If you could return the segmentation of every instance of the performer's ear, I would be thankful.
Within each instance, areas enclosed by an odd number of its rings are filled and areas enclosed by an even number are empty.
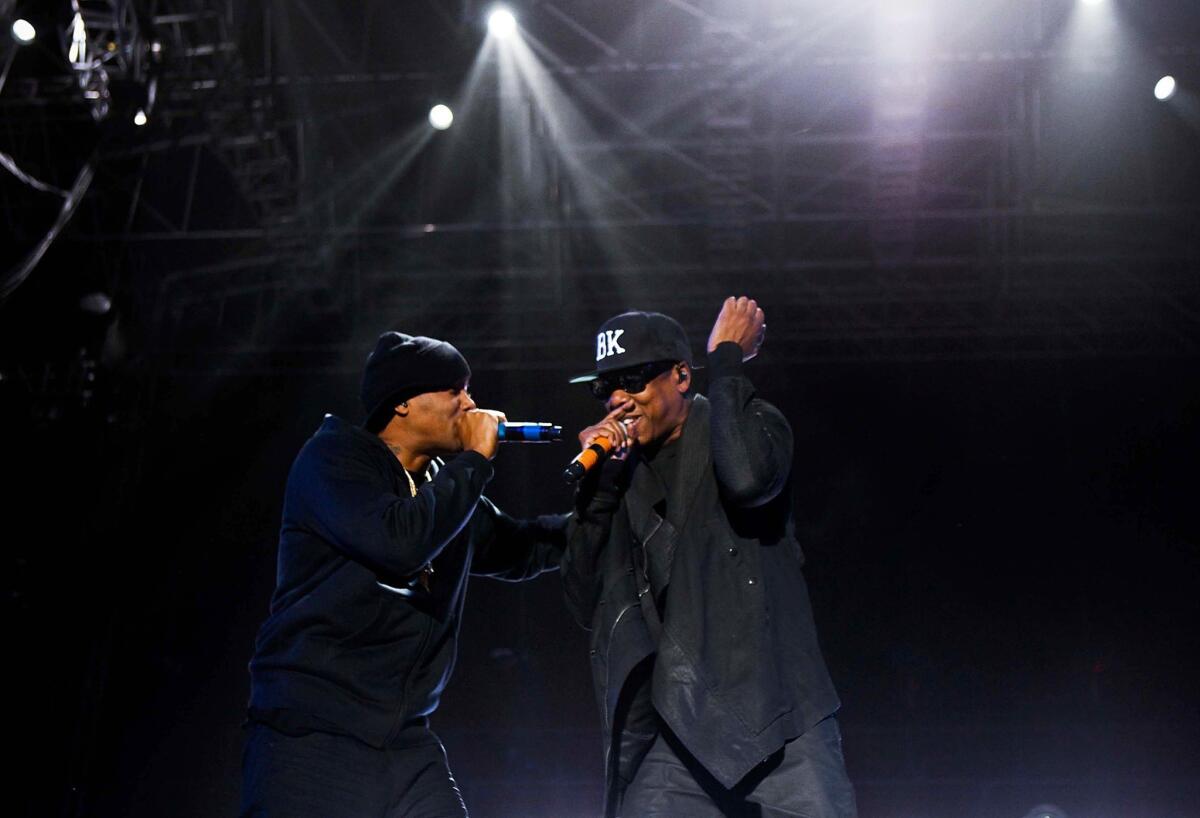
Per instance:
[[[394,407],[394,415],[401,417],[406,417],[409,411],[408,403],[409,402],[405,401]]]
[[[690,373],[686,364],[677,365],[677,389],[681,392],[685,391],[690,378]]]

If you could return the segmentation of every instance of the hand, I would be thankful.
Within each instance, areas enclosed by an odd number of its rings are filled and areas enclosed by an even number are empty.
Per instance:
[[[633,409],[633,401],[628,399],[617,406],[597,423],[582,430],[578,436],[582,449],[586,449],[599,437],[606,437],[614,445],[610,456],[619,459],[626,456],[633,441],[626,426],[620,420]]]
[[[507,420],[505,415],[497,411],[482,409],[472,409],[462,414],[457,422],[459,437],[462,443],[463,451],[474,450],[490,460],[496,455],[498,447],[498,424]]]
[[[743,352],[743,361],[748,361],[757,355],[764,339],[766,326],[764,313],[758,306],[755,300],[744,297],[737,298],[729,297],[725,301],[710,333],[707,348],[708,352],[713,352],[720,343],[731,341],[738,343]]]

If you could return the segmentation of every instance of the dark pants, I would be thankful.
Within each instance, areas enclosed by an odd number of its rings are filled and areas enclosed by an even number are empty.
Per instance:
[[[258,723],[251,725],[243,758],[242,818],[466,818],[467,812],[438,738],[425,724],[406,728],[398,745],[380,750],[347,736],[316,732],[291,737]]]
[[[838,725],[835,717],[829,717],[776,752],[732,789],[724,789],[664,726],[639,768],[625,794],[621,813],[624,818],[781,818],[795,816],[806,818],[854,818],[857,814],[853,790],[845,771]]]

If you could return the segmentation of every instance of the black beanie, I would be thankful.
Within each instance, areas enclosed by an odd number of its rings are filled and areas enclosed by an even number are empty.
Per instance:
[[[466,360],[452,344],[423,336],[414,336],[392,331],[381,335],[367,361],[362,380],[361,398],[369,424],[376,414],[421,393],[451,388],[467,381],[471,373]]]

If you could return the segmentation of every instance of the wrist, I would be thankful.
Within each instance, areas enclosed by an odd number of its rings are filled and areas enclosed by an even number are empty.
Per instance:
[[[709,371],[709,379],[714,380],[720,377],[739,376],[743,374],[743,351],[740,345],[734,341],[725,341],[718,344],[713,350],[708,353],[707,363]]]
[[[473,467],[485,467],[487,477],[490,478],[494,471],[490,458],[485,454],[473,448],[466,448],[458,455],[457,459],[464,462]]]

